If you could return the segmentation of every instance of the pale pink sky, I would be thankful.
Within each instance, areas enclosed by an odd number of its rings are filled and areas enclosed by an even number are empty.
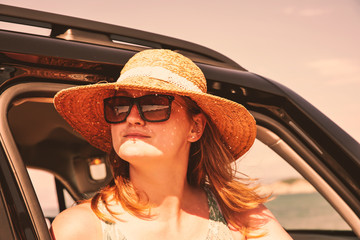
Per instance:
[[[220,1],[198,0],[166,1],[168,0],[154,1],[143,0],[133,1],[107,0],[102,1],[80,0],[73,1],[67,0],[58,1],[38,0],[0,0],[0,3],[51,12],[104,22],[139,29],[190,41],[213,49],[231,58],[248,70],[275,80],[295,91],[323,112],[360,143],[360,46],[360,1],[354,0],[273,0],[269,1],[247,0],[226,0]]]

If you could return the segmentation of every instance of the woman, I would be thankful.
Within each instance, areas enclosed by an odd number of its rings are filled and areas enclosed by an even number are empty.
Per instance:
[[[114,177],[113,181],[98,193],[89,201],[68,209],[57,216],[52,225],[52,229],[56,239],[129,239],[245,239],[255,236],[261,239],[291,239],[267,209],[262,204],[268,198],[259,196],[249,182],[235,178],[231,163],[248,151],[254,141],[256,133],[256,124],[250,113],[240,104],[206,93],[206,80],[200,69],[188,58],[169,50],[146,50],[133,56],[124,67],[117,82],[77,87],[64,90],[58,93],[55,98],[55,107],[68,122],[93,145],[108,153]]]

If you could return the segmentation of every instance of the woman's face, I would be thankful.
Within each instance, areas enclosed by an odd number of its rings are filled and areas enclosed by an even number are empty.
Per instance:
[[[184,101],[180,96],[175,96],[175,100],[172,102],[170,118],[162,122],[148,122],[143,120],[140,115],[137,106],[133,106],[130,113],[124,123],[111,124],[111,130],[113,146],[116,153],[123,159],[127,161],[131,164],[138,164],[150,163],[154,161],[159,162],[163,160],[176,159],[183,157],[188,158],[189,151],[191,142],[197,141],[201,137],[202,131],[201,126],[205,124],[199,121],[205,121],[204,117],[194,116],[196,117],[190,117],[186,110]],[[150,94],[149,92],[132,91],[128,91],[123,95],[135,98]]]

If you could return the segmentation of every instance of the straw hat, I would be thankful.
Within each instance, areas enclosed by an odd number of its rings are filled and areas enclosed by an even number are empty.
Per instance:
[[[190,97],[212,120],[217,127],[222,137],[222,140],[236,159],[244,154],[253,144],[256,134],[256,126],[255,121],[251,114],[241,105],[235,102],[206,93],[207,89],[206,84],[206,80],[201,70],[189,59],[182,55],[169,50],[158,49],[154,50],[145,50],[134,55],[127,63],[122,70],[119,79],[113,83],[104,83],[68,88],[57,93],[54,99],[55,108],[60,113],[62,117],[92,145],[106,152],[110,152],[112,147],[111,142],[110,125],[104,120],[103,107],[103,99],[115,95],[117,90],[142,90],[160,93],[167,93]]]

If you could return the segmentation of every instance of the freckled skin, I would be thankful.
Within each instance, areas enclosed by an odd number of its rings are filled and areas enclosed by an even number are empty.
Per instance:
[[[150,163],[155,160],[156,162],[182,158],[188,156],[190,146],[189,137],[193,124],[185,110],[178,103],[174,102],[172,104],[172,111],[169,120],[162,122],[145,122],[140,116],[136,106],[133,107],[129,115],[124,123],[114,124],[111,125],[111,129],[113,142],[113,146],[118,155],[123,159],[134,165]],[[133,97],[137,97],[149,94],[145,92],[137,92],[133,91],[128,93]],[[137,134],[141,136],[126,136],[130,133]],[[175,99],[179,98],[177,95]]]

